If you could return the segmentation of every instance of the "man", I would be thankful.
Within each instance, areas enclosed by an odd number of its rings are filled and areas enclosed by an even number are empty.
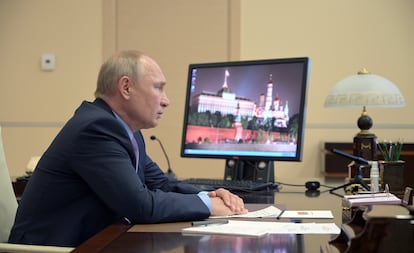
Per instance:
[[[9,240],[12,243],[70,246],[76,246],[112,223],[122,222],[135,223],[155,223],[203,219],[213,215],[239,214],[246,213],[242,199],[226,190],[222,189],[210,192],[199,192],[195,187],[181,182],[168,180],[160,168],[146,154],[144,141],[140,130],[155,127],[169,103],[165,90],[166,80],[158,64],[148,56],[136,51],[123,51],[114,55],[103,64],[99,73],[94,102],[83,102],[53,141],[40,160],[23,194]]]

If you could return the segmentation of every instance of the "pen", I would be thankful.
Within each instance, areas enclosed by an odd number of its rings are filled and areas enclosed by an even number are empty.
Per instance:
[[[276,218],[276,219],[280,219],[283,214],[285,211],[286,210],[282,210]]]
[[[211,225],[226,224],[230,222],[227,220],[208,220],[206,221],[196,221],[192,222],[192,226],[194,227],[195,226],[206,226]]]

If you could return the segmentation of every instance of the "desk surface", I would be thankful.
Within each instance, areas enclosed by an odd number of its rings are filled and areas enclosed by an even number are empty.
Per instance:
[[[298,235],[294,234],[278,235],[269,235],[258,237],[211,235],[206,236],[182,235],[180,229],[191,226],[190,222],[173,223],[142,225],[112,225],[78,247],[73,252],[142,252],[183,252],[187,253],[196,252],[301,252],[319,252],[321,245],[326,245],[333,235]],[[304,183],[302,187],[284,186],[277,193],[246,194],[242,195],[246,203],[263,203],[259,204],[248,204],[248,209],[256,209],[273,204],[279,207],[291,210],[332,210],[335,219],[325,219],[321,222],[335,222],[339,227],[342,223],[342,215],[341,198],[329,193],[328,189],[321,187],[319,192],[305,193]],[[302,222],[313,222],[316,220],[305,220]],[[276,222],[276,219],[271,219]]]

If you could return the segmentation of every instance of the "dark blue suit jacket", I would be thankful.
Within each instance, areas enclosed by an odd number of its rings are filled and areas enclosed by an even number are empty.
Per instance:
[[[162,171],[146,154],[144,141],[141,132],[134,134],[139,146],[139,173],[135,171],[135,156],[131,142],[125,129],[115,117],[110,107],[101,99],[96,99],[93,103],[84,101],[53,141],[40,160],[25,190],[18,208],[15,222],[8,242],[17,243],[68,246],[76,246],[110,224],[128,219],[132,223],[155,223],[201,219],[209,217],[209,210],[196,194],[198,190],[190,185],[183,183],[169,181]]]

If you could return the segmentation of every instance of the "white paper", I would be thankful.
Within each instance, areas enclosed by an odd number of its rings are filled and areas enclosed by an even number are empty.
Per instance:
[[[393,194],[391,193],[376,193],[374,194],[367,194],[349,195],[345,195],[343,199],[343,205],[346,206],[350,207],[364,205],[385,204],[401,204],[401,199],[400,199]]]
[[[328,210],[285,210],[281,216],[280,218],[288,218],[307,219],[305,218],[312,219],[332,219],[333,217],[332,211]]]
[[[283,211],[278,208],[274,206],[270,206],[256,211],[249,212],[245,214],[236,215],[218,216],[210,216],[210,218],[255,218],[272,217],[276,217]]]
[[[339,234],[341,229],[333,223],[302,223],[280,222],[265,222],[230,220],[229,223],[195,227],[191,227],[182,229],[182,233],[187,234],[220,234],[233,235],[256,236],[261,236],[267,234]]]
[[[245,214],[239,215],[217,216],[212,216],[209,218],[269,218],[276,217],[283,218],[312,219],[317,219],[322,218],[329,219],[333,218],[333,213],[329,210],[284,210],[283,212],[278,208],[274,206],[270,206],[265,208]],[[279,216],[282,213],[280,217]]]
[[[360,193],[362,194],[358,194],[346,195],[343,197],[346,199],[354,199],[359,198],[357,199],[364,198],[383,197],[395,196],[394,194],[390,193]]]

